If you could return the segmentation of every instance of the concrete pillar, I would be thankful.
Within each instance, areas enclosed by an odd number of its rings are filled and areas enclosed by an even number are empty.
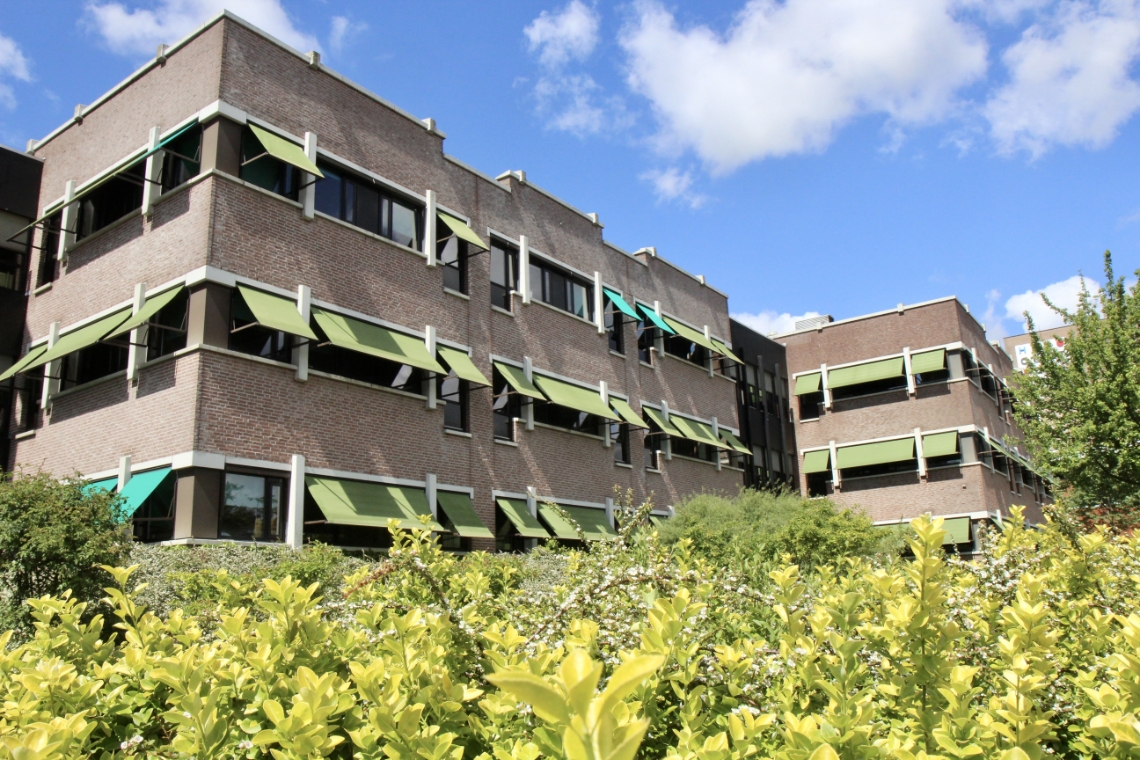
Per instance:
[[[831,440],[829,443],[830,461],[831,465],[833,487],[836,491],[840,490],[842,484],[840,471],[837,465],[837,447],[835,441]]]
[[[138,368],[146,359],[147,349],[145,342],[148,331],[146,325],[130,330],[129,336],[128,357],[126,373],[128,381],[134,380],[137,375]],[[132,314],[137,314],[143,307],[145,300],[146,283],[136,283],[132,307]]]
[[[429,505],[433,518],[438,518],[438,507],[437,500],[438,486],[437,475],[433,473],[429,473],[425,475],[425,495]]]
[[[203,126],[201,172],[205,173],[211,170],[216,170],[236,177],[240,176],[241,162],[241,142],[243,125],[220,117]]]
[[[43,382],[41,400],[41,410],[47,411],[51,398],[57,393],[60,385],[59,377],[62,360],[57,359],[45,364],[45,376]],[[56,321],[51,323],[49,327],[47,346],[49,350],[55,345],[59,337],[60,322]]]
[[[712,377],[714,373],[714,361],[713,357],[710,353],[706,361],[706,366],[709,377]],[[703,325],[703,333],[706,340],[707,341],[711,342],[711,334],[708,325]]]
[[[118,480],[117,489],[120,493],[124,487],[128,484],[132,476],[131,467],[131,455],[124,455],[120,457],[118,472]]]
[[[522,303],[527,304],[531,303],[531,296],[532,284],[530,280],[530,254],[528,237],[525,235],[520,235],[519,242],[519,265],[518,282],[517,286],[521,294]]]
[[[593,275],[594,285],[594,289],[593,294],[595,323],[598,334],[603,336],[606,332],[604,313],[604,300],[600,273],[595,271]]]
[[[218,535],[218,522],[220,509],[224,471],[196,467],[178,474],[174,535],[174,539],[197,538],[216,539]]]
[[[615,518],[615,508],[614,499],[608,496],[605,500],[605,508],[607,520],[612,528],[617,528]]]
[[[141,211],[144,216],[149,217],[153,210],[153,204],[161,195],[161,186],[158,182],[163,164],[164,151],[154,151],[147,157],[144,172],[143,193]],[[152,151],[159,143],[160,128],[155,126],[150,129],[148,144],[148,151]]]
[[[313,219],[315,210],[315,182],[318,178],[307,173],[302,173],[302,183],[303,187],[300,192],[300,201],[302,205],[302,214],[305,219]],[[313,132],[306,132],[304,136],[304,151],[306,155],[314,164],[317,160],[317,135]]]
[[[293,454],[291,464],[288,499],[288,509],[286,531],[286,544],[291,548],[298,551],[303,545],[304,521],[305,467],[305,456],[298,454]]]
[[[927,470],[924,452],[921,431],[920,427],[913,430],[914,435],[916,458],[917,459],[919,476],[921,480],[925,481],[927,477]]]
[[[671,446],[671,436],[666,435],[663,440],[663,451],[666,461],[670,461],[672,457]],[[670,410],[666,401],[662,400],[661,407],[663,418],[668,422],[670,418]]]
[[[714,437],[716,437],[719,441],[719,427],[717,417],[713,416],[710,419]],[[720,451],[718,448],[716,451],[716,468],[718,472],[722,469],[722,465]]]
[[[310,343],[308,339],[302,339],[301,343],[294,348],[293,355],[293,362],[296,366],[295,379],[301,382],[308,381],[308,370]],[[311,289],[304,285],[298,285],[297,307],[303,321],[308,324],[310,320],[311,306]]]
[[[904,373],[906,378],[908,395],[912,396],[916,396],[916,384],[914,375],[912,371],[911,353],[909,347],[903,347]]]
[[[76,184],[74,180],[68,180],[65,187],[65,203],[62,210],[61,219],[61,231],[57,253],[57,259],[61,262],[66,262],[68,252],[75,242],[76,236],[76,228],[78,221],[78,203],[72,201],[76,194]]]
[[[429,268],[437,265],[437,231],[436,227],[437,211],[437,197],[435,191],[428,189],[425,194],[426,198],[424,239],[424,251],[426,255],[426,264]]]
[[[203,283],[190,293],[189,304],[187,346],[202,344],[226,348],[229,344],[230,324],[230,309],[231,289],[215,283]]]
[[[821,388],[824,395],[824,399],[825,409],[830,410],[832,407],[832,399],[831,392],[828,386],[828,375],[826,363],[820,365],[821,381]]]
[[[528,397],[523,402],[523,410],[526,430],[531,432],[534,428],[534,419],[533,400]],[[527,380],[533,382],[533,371],[532,362],[529,356],[524,356],[524,373]]]
[[[662,330],[657,330],[654,340],[654,347],[657,351],[659,356],[663,355],[664,351],[664,344],[665,336]],[[654,311],[660,318],[661,314],[660,302],[656,300],[652,303]]]
[[[434,410],[437,406],[437,379],[434,373],[430,373],[427,380],[426,397],[426,408]],[[425,328],[425,343],[429,356],[435,358],[437,345],[436,329],[428,324]]]

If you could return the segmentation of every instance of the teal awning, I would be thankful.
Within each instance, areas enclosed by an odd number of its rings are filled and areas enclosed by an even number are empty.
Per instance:
[[[121,516],[128,520],[150,495],[172,474],[172,469],[169,467],[134,474],[120,492],[123,502],[121,509]]]
[[[103,479],[89,482],[83,485],[82,489],[86,495],[91,495],[98,491],[108,491],[112,492],[117,488],[118,482],[118,477]]]
[[[641,318],[635,309],[624,300],[621,295],[607,288],[603,288],[604,295],[622,312],[634,319],[640,321]]]
[[[667,334],[672,335],[676,332],[652,309],[642,304],[638,304],[637,306],[643,317]]]

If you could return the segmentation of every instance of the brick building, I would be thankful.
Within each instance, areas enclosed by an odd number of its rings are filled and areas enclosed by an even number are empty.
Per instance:
[[[90,487],[120,488],[139,540],[322,540],[344,546],[384,546],[387,520],[430,515],[452,547],[511,547],[544,535],[577,536],[542,500],[566,507],[588,536],[612,532],[614,486],[666,508],[690,491],[736,491],[743,466],[726,295],[646,249],[630,253],[605,242],[597,215],[580,212],[512,171],[491,179],[443,152],[444,133],[327,69],[316,54],[295,51],[229,14],[221,14],[30,147],[43,166],[22,359],[2,374],[19,388],[11,463],[91,479]]]
[[[799,484],[806,495],[828,496],[840,505],[860,508],[880,524],[904,521],[927,512],[946,518],[951,538],[968,552],[972,539],[971,523],[1008,516],[1010,505],[1026,505],[1029,520],[1040,521],[1040,507],[1048,498],[1047,484],[1034,473],[1011,417],[1011,398],[1005,380],[1012,371],[1010,356],[986,340],[984,328],[956,298],[948,298],[834,322],[823,319],[776,339],[785,345],[793,390]]]

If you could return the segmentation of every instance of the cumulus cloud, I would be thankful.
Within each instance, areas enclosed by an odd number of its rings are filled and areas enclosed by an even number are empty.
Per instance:
[[[705,26],[681,28],[670,11],[654,0],[641,0],[635,19],[622,34],[621,43],[628,56],[630,86],[649,100],[660,120],[659,144],[666,149],[692,149],[717,172],[728,171],[755,159],[821,150],[830,143],[837,129],[860,114],[878,113],[907,128],[936,121],[955,111],[958,90],[980,79],[986,72],[987,41],[979,29],[953,16],[954,0],[785,0],[750,0],[723,36]]]
[[[545,10],[524,29],[531,52],[538,52],[539,60],[543,65],[552,68],[560,67],[573,60],[584,60],[590,56],[597,44],[599,23],[598,16],[594,10],[579,0],[573,0],[556,14]]]
[[[1029,329],[1024,319],[1024,313],[1028,312],[1038,329],[1047,329],[1063,325],[1065,320],[1047,306],[1042,299],[1042,294],[1048,297],[1051,302],[1060,307],[1072,311],[1076,309],[1083,285],[1092,294],[1099,293],[1101,286],[1097,281],[1076,275],[1065,280],[1051,284],[1039,290],[1029,290],[1008,299],[1005,304],[1006,311],[1005,318],[1020,322],[1023,331]]]
[[[11,78],[27,82],[31,80],[30,69],[30,64],[17,43],[12,39],[0,34],[0,77]],[[16,105],[15,95],[11,87],[0,80],[0,104],[13,109]]]
[[[1121,127],[1140,107],[1140,85],[1129,76],[1140,52],[1140,8],[1134,0],[1102,0],[1098,2],[1074,2],[1058,5],[1052,14],[1024,30],[1019,40],[1002,54],[1002,60],[1010,75],[1009,82],[996,91],[984,107],[996,144],[1002,152],[1026,151],[1035,158],[1055,145],[1080,145],[1099,149],[1113,140]]]
[[[734,313],[729,316],[762,335],[784,334],[792,331],[796,322],[805,319],[821,316],[819,312],[809,311],[801,315],[792,315],[788,312],[780,313],[770,310],[766,310],[758,313]]]
[[[692,172],[688,170],[683,172],[675,166],[664,170],[652,170],[642,174],[640,179],[652,183],[658,202],[682,201],[694,209],[701,207],[708,200],[707,196],[696,192],[692,190],[693,180]]]
[[[331,20],[331,25],[329,41],[331,50],[339,54],[351,38],[367,30],[369,26],[364,22],[354,22],[344,16],[334,16]]]
[[[300,51],[319,50],[320,46],[316,38],[297,29],[279,0],[160,0],[153,8],[129,8],[121,2],[88,3],[86,7],[87,20],[109,48],[124,55],[152,55],[158,44],[170,44],[185,36],[224,8]]]

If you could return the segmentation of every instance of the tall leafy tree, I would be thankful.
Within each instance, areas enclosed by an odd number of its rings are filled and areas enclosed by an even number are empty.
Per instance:
[[[1074,327],[1061,350],[1040,338],[1031,317],[1026,314],[1035,357],[1029,371],[1013,380],[1018,400],[1014,410],[1035,461],[1063,487],[1066,498],[1089,521],[1110,523],[1122,528],[1140,525],[1140,282],[1127,289],[1123,277],[1115,278],[1110,251],[1105,253],[1106,285],[1096,294],[1083,285],[1076,310],[1067,310],[1042,297],[1047,305]]]

